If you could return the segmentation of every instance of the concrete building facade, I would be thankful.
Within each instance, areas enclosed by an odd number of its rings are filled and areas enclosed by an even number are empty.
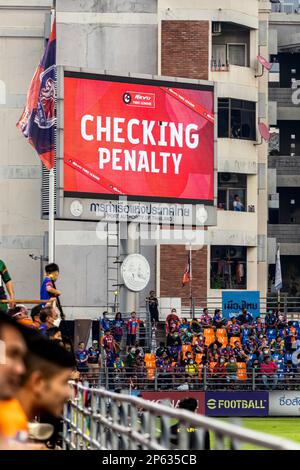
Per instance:
[[[268,144],[260,138],[258,123],[269,124],[268,73],[263,73],[257,59],[258,55],[269,57],[269,16],[271,7],[269,1],[223,0],[186,0],[146,0],[140,1],[122,0],[70,0],[42,1],[0,0],[0,17],[5,27],[0,28],[0,93],[1,145],[0,170],[1,183],[0,257],[6,260],[15,281],[17,296],[36,297],[39,291],[39,263],[32,260],[28,254],[46,255],[47,221],[41,218],[41,167],[34,152],[14,126],[22,110],[28,85],[42,53],[49,29],[49,15],[51,7],[55,7],[57,26],[57,65],[126,76],[163,77],[193,81],[204,80],[214,83],[217,124],[215,139],[215,159],[216,186],[214,206],[216,224],[206,227],[204,234],[204,247],[193,254],[193,266],[194,272],[193,295],[201,299],[221,297],[222,289],[241,289],[260,290],[264,297],[267,290],[268,270],[267,233],[268,211],[268,186],[267,182]],[[62,300],[69,318],[96,318],[112,299],[107,299],[109,246],[100,246],[96,234],[97,221],[57,220],[55,237],[56,259],[61,268],[60,286],[64,293]],[[180,287],[187,254],[185,245],[140,245],[140,252],[146,256],[151,266],[151,280],[145,291],[140,293],[139,303],[143,305],[145,294],[154,287],[167,309],[170,303],[177,305],[189,296],[188,290]],[[235,195],[240,196],[244,211],[235,211],[233,204]]]

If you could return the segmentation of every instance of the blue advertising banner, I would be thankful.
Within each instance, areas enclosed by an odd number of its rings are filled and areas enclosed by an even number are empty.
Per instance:
[[[222,308],[223,314],[225,318],[229,318],[230,313],[235,313],[240,314],[243,308],[247,308],[248,312],[252,314],[255,317],[260,314],[260,291],[222,291]]]
[[[269,408],[269,392],[242,392],[227,391],[223,392],[205,392],[205,416],[211,416],[228,417],[232,416],[239,417],[245,417],[268,416]]]

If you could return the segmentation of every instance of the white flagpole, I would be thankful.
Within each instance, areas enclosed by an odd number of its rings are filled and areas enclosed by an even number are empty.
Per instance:
[[[190,242],[189,257],[190,273],[190,297],[191,315],[193,319],[193,301],[192,294],[193,296],[192,289],[192,247]]]
[[[49,224],[48,228],[49,232],[48,243],[48,259],[49,263],[55,262],[54,261],[54,247],[55,239],[54,235],[55,231],[55,180],[54,169],[52,168],[49,172]]]
[[[50,263],[54,262],[55,258],[55,181],[54,168],[49,169],[49,222],[48,229],[49,233],[48,240],[48,262]],[[51,26],[50,30],[52,31],[53,23],[55,19],[55,9],[51,9]],[[55,165],[56,163],[56,151],[57,137],[56,135],[57,129],[56,126],[54,131],[55,151]],[[57,105],[56,94],[55,92],[55,105],[57,110]]]

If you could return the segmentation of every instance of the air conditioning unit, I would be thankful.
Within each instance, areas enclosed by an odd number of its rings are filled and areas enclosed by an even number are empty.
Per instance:
[[[238,178],[237,174],[233,173],[220,173],[220,183],[226,184],[229,183],[238,183]]]
[[[212,34],[217,35],[217,34],[221,34],[222,30],[221,22],[213,22],[212,25]]]

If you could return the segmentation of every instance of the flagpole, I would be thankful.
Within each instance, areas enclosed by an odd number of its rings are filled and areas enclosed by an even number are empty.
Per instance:
[[[55,179],[54,168],[52,167],[49,172],[49,224],[48,228],[49,232],[48,243],[49,243],[48,250],[48,259],[49,263],[55,262]],[[56,163],[57,136],[57,128],[55,125],[54,132],[55,161],[54,166]],[[55,22],[55,7],[51,11],[51,31],[52,31],[54,20]],[[55,108],[57,111],[57,82],[56,69],[55,72],[56,79],[55,84]]]
[[[192,287],[192,247],[190,242],[189,254],[190,262],[190,297],[190,304],[191,316],[193,320],[194,318],[193,301],[193,299],[192,294],[193,296]]]
[[[52,167],[49,171],[49,224],[48,229],[49,233],[48,240],[48,259],[49,263],[55,262],[54,261],[54,245],[55,239],[54,241],[55,223],[55,179],[54,170]]]
[[[281,293],[281,288],[279,288],[277,292],[278,296],[278,309],[280,310]],[[277,254],[280,253],[280,245],[278,242],[277,250]],[[279,259],[280,261],[280,258]]]

